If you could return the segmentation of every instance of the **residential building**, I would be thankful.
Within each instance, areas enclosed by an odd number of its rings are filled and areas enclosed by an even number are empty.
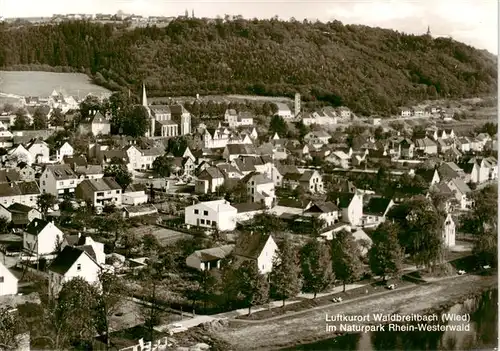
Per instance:
[[[23,250],[33,255],[39,256],[51,254],[57,251],[64,238],[64,234],[53,222],[49,222],[35,217],[23,232]]]
[[[74,165],[73,169],[75,173],[78,177],[80,182],[86,179],[99,179],[104,177],[104,171],[102,166],[100,165],[92,165],[80,166]]]
[[[18,293],[18,279],[0,260],[0,296],[15,295]]]
[[[52,296],[56,296],[60,291],[63,284],[73,279],[78,277],[83,279],[87,282],[92,285],[99,283],[99,275],[101,271],[101,266],[96,262],[95,255],[92,250],[85,248],[78,248],[70,246],[66,246],[57,256],[48,268],[49,274],[49,292]]]
[[[15,204],[10,205],[7,209],[9,213],[9,217],[13,225],[17,227],[29,225],[27,224],[31,223],[35,219],[42,219],[42,215],[40,211],[35,208],[18,203],[13,203]]]
[[[46,163],[50,161],[50,150],[48,144],[41,140],[36,139],[38,140],[34,140],[27,145],[26,148],[31,155],[31,159],[38,163]]]
[[[76,197],[91,204],[95,207],[110,205],[122,205],[122,188],[112,177],[104,177],[99,179],[88,179],[84,180],[76,187],[75,194]]]
[[[455,197],[459,204],[461,210],[467,210],[471,208],[472,203],[468,196],[471,191],[467,184],[463,180],[459,178],[454,179],[450,180],[446,183],[449,188],[454,192]]]
[[[247,188],[247,192],[251,200],[251,202],[263,204],[268,208],[272,208],[274,206],[276,199],[274,182],[263,174],[256,172],[252,172],[240,180],[245,184]]]
[[[20,203],[20,204],[32,207],[37,207],[37,200],[40,195],[40,190],[36,181],[25,181],[27,182],[22,182],[0,183],[0,206],[8,207],[15,203]]]
[[[253,145],[239,144],[228,144],[225,148],[223,152],[223,157],[226,161],[230,162],[239,157],[247,155],[248,156],[258,156],[257,152],[255,148]]]
[[[416,144],[415,150],[419,151],[424,154],[427,155],[431,155],[436,154],[438,153],[438,149],[437,145],[434,141],[427,137],[424,138],[415,140],[415,146]]]
[[[185,208],[185,224],[195,226],[210,228],[216,228],[222,231],[230,231],[236,229],[236,223],[237,209],[232,206],[225,200],[215,200],[211,201],[201,202],[200,203],[189,206]]]
[[[412,116],[412,110],[410,108],[406,107],[402,107],[401,109],[400,107],[399,113],[401,117],[408,117]]]
[[[342,106],[338,108],[338,115],[342,122],[346,122],[350,120],[352,115],[352,114],[349,108]]]
[[[141,216],[154,215],[158,214],[158,209],[152,204],[141,204],[143,205],[125,206],[122,209],[122,213],[124,218],[130,218],[137,217]]]
[[[294,116],[294,115],[288,106],[284,103],[275,103],[277,110],[276,114],[286,120],[288,119],[292,119]]]
[[[331,137],[328,133],[322,130],[318,130],[320,131],[315,131],[311,132],[304,136],[304,141],[316,147],[321,147],[322,145],[326,145],[328,144]]]
[[[283,179],[285,175],[289,173],[293,174],[297,174],[300,173],[297,167],[293,165],[287,165],[276,162],[272,167],[271,176],[276,186],[280,187],[283,186]]]
[[[330,226],[337,222],[339,218],[339,210],[337,206],[332,202],[315,202],[310,204],[310,206],[304,211],[303,215],[307,217],[315,217],[325,222],[325,226]]]
[[[283,180],[283,186],[293,189],[297,188],[298,186],[302,187],[304,191],[312,193],[322,193],[324,190],[322,177],[317,170],[307,170],[302,173],[288,173],[284,175]]]
[[[371,197],[368,202],[363,208],[363,216],[362,223],[363,227],[376,227],[384,222],[385,222],[386,216],[389,211],[394,205],[394,203],[392,199],[381,197]]]
[[[145,187],[141,187],[136,184],[130,184],[125,190],[122,194],[122,204],[125,205],[137,206],[140,205],[148,203],[148,196],[145,191]]]
[[[221,261],[227,257],[231,254],[234,248],[235,244],[230,244],[206,249],[198,250],[194,252],[186,258],[186,266],[202,271],[206,271],[214,269],[221,269]]]
[[[253,117],[251,113],[247,112],[235,112],[237,111],[233,109],[229,109],[225,111],[224,118],[226,122],[227,122],[230,128],[236,128],[242,126],[249,126],[253,125]]]
[[[153,163],[156,158],[164,154],[164,150],[160,148],[141,149],[133,145],[126,148],[126,153],[130,164],[133,170],[142,170],[151,169]]]
[[[454,247],[455,245],[456,231],[455,223],[451,215],[452,214],[447,214],[447,216],[444,222],[442,233],[442,237],[444,246],[448,248]]]
[[[225,179],[223,173],[216,167],[209,167],[201,172],[198,177],[198,178],[195,182],[195,192],[203,194],[215,192],[217,188],[224,184]]]
[[[403,158],[407,159],[411,159],[414,157],[415,145],[410,139],[406,138],[405,138],[399,143],[400,147],[400,157]]]
[[[70,157],[72,157],[74,152],[74,150],[72,146],[67,142],[66,141],[63,145],[56,150],[56,160],[61,163],[62,163],[65,156]]]
[[[12,164],[15,166],[21,162],[23,162],[31,166],[36,160],[36,158],[32,156],[32,155],[23,145],[19,144],[19,145],[12,149],[8,151],[7,155],[4,156],[4,160]]]
[[[330,199],[339,208],[341,215],[341,220],[346,223],[348,223],[353,226],[360,226],[364,223],[362,222],[363,216],[363,195],[358,193],[338,193],[334,194]]]
[[[438,170],[436,169],[431,169],[420,168],[416,169],[414,174],[420,176],[426,183],[429,187],[430,187],[440,182],[441,181]]]
[[[109,135],[111,130],[111,125],[109,120],[99,111],[95,110],[91,110],[89,116],[86,121],[85,121],[79,125],[78,129],[80,134],[86,134],[90,133],[94,136],[105,135]]]
[[[63,164],[65,165],[48,165],[42,173],[39,180],[42,193],[48,193],[52,194],[56,196],[62,196],[66,194],[73,194],[78,184],[78,178],[77,174],[73,171],[69,165]]]
[[[233,254],[236,260],[240,264],[245,261],[253,261],[257,266],[261,274],[269,274],[272,270],[274,256],[278,253],[278,247],[272,236],[273,235],[267,235],[259,232],[255,232],[250,234],[243,234],[237,242],[234,248]]]
[[[348,155],[343,151],[332,151],[329,156],[325,158],[325,162],[326,161],[333,164],[333,165],[338,166],[344,169],[348,169],[350,165],[350,156]]]

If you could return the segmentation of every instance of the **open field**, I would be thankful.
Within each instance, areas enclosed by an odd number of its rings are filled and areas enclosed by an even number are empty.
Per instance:
[[[37,96],[48,97],[54,89],[59,90],[63,90],[66,94],[83,97],[90,93],[98,94],[105,93],[109,93],[109,90],[91,83],[89,77],[84,74],[78,73],[61,73],[34,71],[0,71],[0,92],[3,97],[28,96]]]
[[[285,315],[281,318],[255,323],[235,324],[231,327],[213,331],[216,337],[231,344],[235,350],[271,350],[333,337],[331,332],[326,331],[325,314],[333,315],[337,313],[342,313],[348,315],[365,315],[382,311],[386,314],[397,313],[401,314],[416,313],[432,308],[439,308],[444,305],[485,289],[496,286],[497,282],[497,276],[483,276],[468,275],[459,277],[454,277],[431,284],[414,285],[388,292],[379,296],[371,296],[339,305],[328,305],[292,316]]]

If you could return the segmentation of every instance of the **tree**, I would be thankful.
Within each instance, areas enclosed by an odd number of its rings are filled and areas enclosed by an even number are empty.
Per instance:
[[[38,197],[37,201],[37,205],[39,209],[45,217],[46,217],[48,210],[52,208],[56,203],[57,205],[57,200],[56,196],[50,193],[44,193]]]
[[[21,317],[20,319],[17,311],[11,311],[11,308],[7,306],[0,308],[0,350],[13,350],[18,349],[18,335],[25,331],[26,326],[24,321]]]
[[[155,173],[161,177],[168,177],[171,175],[173,168],[173,158],[166,155],[163,155],[158,157],[154,160],[152,164],[152,168]]]
[[[486,187],[475,193],[473,197],[473,208],[469,215],[465,218],[463,227],[466,231],[475,235],[476,239],[473,250],[473,252],[480,264],[485,265],[487,264],[497,266],[497,246],[498,232],[497,213],[498,211],[497,184]]]
[[[146,339],[151,341],[153,344],[154,332],[154,327],[161,323],[162,310],[158,298],[158,286],[163,276],[164,268],[156,255],[151,255],[148,260],[148,264],[144,271],[145,273],[145,281],[143,285],[143,292],[146,298],[147,303],[144,307],[142,311],[145,320],[144,324],[148,334]]]
[[[398,240],[398,226],[389,222],[385,222],[376,229],[372,236],[373,243],[368,253],[370,268],[375,275],[381,275],[385,282],[387,274],[397,275],[401,272],[404,256],[404,254]]]
[[[84,347],[92,344],[97,333],[96,324],[96,314],[98,303],[96,298],[98,294],[94,286],[91,285],[82,278],[77,277],[63,284],[61,291],[59,293],[53,316],[53,322],[56,327],[56,344],[60,346],[55,349],[67,348],[63,345],[67,345]]]
[[[8,229],[9,225],[9,219],[4,216],[0,216],[0,233],[6,233]]]
[[[152,234],[148,233],[142,236],[142,247],[146,256],[149,256],[158,251],[161,246],[156,236]]]
[[[99,276],[99,281],[101,285],[101,290],[97,298],[97,330],[105,337],[107,348],[108,350],[110,346],[109,329],[110,331],[110,318],[121,308],[124,299],[123,294],[125,288],[121,280],[115,275],[108,272],[101,272]]]
[[[125,165],[114,164],[110,164],[112,165],[107,166],[104,171],[104,176],[107,177],[113,177],[116,181],[122,188],[124,190],[131,184],[132,180],[132,176],[128,171]]]
[[[296,128],[298,133],[298,137],[299,141],[303,142],[304,141],[304,137],[310,132],[310,128],[307,126],[301,121],[296,124]],[[285,135],[284,133],[283,135]]]
[[[239,270],[234,268],[234,266],[230,264],[226,264],[224,261],[228,261],[232,258],[226,257],[221,264],[221,290],[224,297],[225,305],[228,310],[231,310],[234,302],[242,300],[241,291],[241,283]]]
[[[300,254],[303,282],[302,290],[305,292],[312,292],[316,298],[317,293],[325,290],[330,287],[334,280],[334,276],[332,268],[331,257],[329,248],[325,243],[320,241],[316,238],[312,238],[301,250]]]
[[[336,277],[343,282],[343,291],[345,292],[346,283],[349,283],[359,278],[361,272],[362,264],[358,247],[351,233],[343,231],[336,234],[332,241],[332,248],[331,250],[333,271]]]
[[[48,122],[46,113],[45,113],[41,107],[39,107],[35,109],[33,116],[33,128],[37,130],[42,130],[47,128],[47,122]]]
[[[50,122],[51,125],[56,127],[60,127],[64,126],[65,122],[65,117],[60,108],[54,108],[52,111]]]
[[[189,142],[186,136],[176,136],[178,137],[171,138],[168,140],[167,149],[167,153],[171,153],[174,157],[182,157],[186,149],[189,145]]]
[[[150,127],[150,118],[147,110],[142,106],[137,105],[135,106],[127,107],[123,113],[122,122],[121,126],[123,134],[128,135],[133,137],[137,137],[144,136]]]
[[[399,235],[399,242],[405,252],[411,256],[414,263],[418,266],[423,266],[432,267],[442,262],[443,255],[442,234],[441,236],[444,220],[430,200],[422,196],[418,196],[413,198],[394,208],[387,214],[400,226]]]
[[[264,234],[268,234],[280,232],[284,230],[285,226],[281,219],[274,214],[266,212],[260,213],[254,216],[250,222],[245,226],[248,230],[253,231],[259,232]]]
[[[252,307],[266,303],[269,299],[269,283],[266,277],[259,272],[256,262],[252,261],[246,261],[238,268],[237,273],[239,277],[240,285],[240,291],[243,296],[243,301],[249,306],[248,315],[250,315]]]
[[[102,103],[98,97],[93,95],[88,95],[79,105],[80,113],[82,117],[83,118],[87,118],[92,112],[92,116],[97,111],[105,112],[106,111],[101,111],[102,109]]]
[[[296,296],[300,292],[301,288],[300,270],[298,262],[297,252],[292,245],[289,240],[285,240],[273,258],[273,263],[271,275],[271,287],[272,295],[283,301],[283,307],[285,306],[285,302],[288,298]]]
[[[280,137],[284,137],[287,136],[288,132],[288,126],[286,122],[281,116],[275,115],[271,118],[269,129],[271,135],[274,135],[276,132]]]
[[[233,187],[227,191],[226,198],[230,203],[247,203],[250,197],[248,194],[248,190],[245,183],[239,180],[238,180],[234,186],[235,187]]]
[[[28,129],[30,124],[25,110],[23,109],[18,109],[15,114],[16,116],[13,124],[12,127],[13,130],[24,130]]]

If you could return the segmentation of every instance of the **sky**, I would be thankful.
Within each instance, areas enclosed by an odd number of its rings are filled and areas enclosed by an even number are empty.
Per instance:
[[[186,9],[194,11],[196,17],[205,17],[214,18],[218,15],[222,17],[226,14],[233,15],[241,15],[245,18],[269,18],[277,15],[282,19],[296,18],[297,20],[308,19],[317,19],[321,21],[338,20],[346,24],[360,24],[385,28],[389,28],[408,33],[423,34],[429,25],[432,36],[449,36],[458,41],[498,54],[498,0],[333,0],[276,0],[272,1],[254,0],[186,0],[182,1],[152,0],[0,0],[0,17],[29,17],[50,16],[54,14],[81,13],[101,13],[114,14],[120,10],[128,14],[160,16],[170,16],[183,15]]]

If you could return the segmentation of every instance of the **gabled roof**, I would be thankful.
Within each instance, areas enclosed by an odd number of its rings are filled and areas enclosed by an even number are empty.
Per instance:
[[[77,186],[85,192],[85,193],[92,194],[95,192],[107,191],[112,190],[120,190],[121,186],[116,182],[114,178],[110,177],[105,177],[97,179],[86,179]]]
[[[222,172],[216,167],[209,167],[202,171],[198,177],[198,179],[205,180],[215,179],[224,178],[224,176]]]
[[[33,210],[33,208],[19,203],[14,203],[8,207],[9,212],[14,213],[19,213],[26,214]]]
[[[446,163],[442,163],[438,169],[438,173],[439,173],[441,179],[443,179],[447,180],[459,177],[459,174],[455,167],[450,165]]]
[[[233,243],[229,245],[225,245],[217,247],[200,250],[195,251],[192,255],[196,256],[201,262],[207,262],[222,259],[230,255],[233,250],[235,246]]]
[[[0,197],[13,196],[36,194],[40,194],[40,190],[36,181],[27,181],[23,182],[0,183]]]
[[[336,204],[340,209],[345,208],[347,208],[356,194],[354,193],[336,193],[332,194],[332,202],[336,203]]]
[[[471,190],[469,187],[462,179],[458,178],[455,178],[450,181],[451,182],[452,182],[458,190],[459,191],[463,194],[466,194],[472,191]]]
[[[387,198],[381,197],[372,197],[364,207],[363,212],[365,214],[381,216],[385,213],[391,201],[392,200]]]
[[[51,172],[54,176],[56,180],[59,180],[74,179],[78,178],[76,174],[74,172],[69,165],[65,164],[63,165],[50,165],[46,166],[46,171]]]
[[[255,149],[253,145],[241,144],[228,144],[226,147],[230,155],[238,155],[253,154],[257,154]]]
[[[63,159],[63,163],[69,165],[82,166],[86,166],[89,164],[84,156],[64,156]]]
[[[256,185],[262,184],[266,184],[273,183],[273,181],[262,174],[257,172],[251,172],[241,179],[242,182],[246,183],[251,180],[255,182]]]
[[[318,171],[307,170],[302,173],[300,180],[302,182],[309,182],[310,180],[314,175]]]
[[[332,202],[316,202],[304,212],[309,213],[318,213],[316,212],[323,213],[329,213],[333,212],[338,211],[338,207]]]
[[[422,148],[437,146],[436,143],[427,137],[420,139],[416,139],[416,141],[415,142],[417,147]]]
[[[295,173],[299,174],[300,173],[297,167],[293,165],[285,165],[280,163],[276,163],[275,166],[280,174],[283,175],[287,174],[288,173]]]
[[[254,234],[242,234],[236,244],[234,250],[234,255],[241,256],[247,258],[253,259],[257,259],[261,253],[265,246],[267,242],[271,236],[257,232],[252,233]]]
[[[104,117],[100,111],[97,111],[97,112],[94,116],[92,120],[92,124],[110,124],[110,122]]]
[[[431,169],[419,168],[415,170],[415,175],[419,175],[421,177],[428,183],[430,183],[432,180],[436,171],[435,169]]]
[[[20,180],[20,176],[18,171],[14,169],[1,169],[0,172],[0,182],[15,182]]]
[[[36,218],[35,217],[29,224],[25,230],[26,233],[37,236],[49,223],[49,222],[42,219]]]
[[[50,271],[63,275],[73,266],[82,255],[87,255],[95,262],[85,249],[69,246],[65,246],[63,250],[59,253],[55,259],[49,267]]]

